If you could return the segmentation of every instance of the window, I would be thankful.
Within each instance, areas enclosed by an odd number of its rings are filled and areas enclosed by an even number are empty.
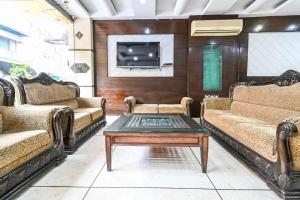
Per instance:
[[[222,89],[222,52],[220,46],[216,45],[206,45],[205,47],[204,45],[203,58],[203,90],[206,91],[218,91]]]
[[[10,43],[9,39],[1,37],[0,38],[0,50],[4,50],[9,51],[10,49]]]

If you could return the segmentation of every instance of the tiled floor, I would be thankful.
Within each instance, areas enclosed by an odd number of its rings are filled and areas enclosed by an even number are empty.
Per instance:
[[[265,183],[233,157],[211,138],[210,140],[208,170],[207,174],[202,174],[199,159],[200,153],[198,148],[160,148],[138,147],[129,147],[119,146],[114,149],[113,153],[112,172],[106,172],[104,140],[101,132],[99,132],[78,149],[76,153],[70,156],[60,165],[52,170],[17,198],[20,200],[51,200],[61,199],[72,200],[79,200],[83,199],[88,200],[136,200],[151,200],[149,199],[162,200],[233,200],[245,199],[258,200],[276,200],[280,199],[273,192],[269,190]],[[107,118],[109,124],[118,117],[111,116]]]

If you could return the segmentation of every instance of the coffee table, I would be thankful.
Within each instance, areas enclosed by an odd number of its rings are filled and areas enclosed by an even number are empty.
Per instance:
[[[112,170],[112,164],[111,150],[113,145],[138,146],[165,147],[200,147],[202,172],[206,174],[208,155],[208,146],[209,134],[207,130],[206,130],[191,118],[182,114],[150,114],[126,113],[121,116],[112,124],[104,130],[106,149],[107,172]]]

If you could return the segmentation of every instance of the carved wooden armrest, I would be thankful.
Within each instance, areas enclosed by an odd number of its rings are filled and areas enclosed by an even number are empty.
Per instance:
[[[128,113],[132,113],[134,108],[136,104],[136,98],[132,96],[129,96],[124,99],[124,103],[128,106]]]
[[[186,110],[187,115],[190,116],[191,116],[191,109],[190,107],[193,102],[193,99],[189,97],[183,97],[181,100],[181,104]]]
[[[280,123],[277,127],[277,131],[276,136],[277,139],[276,144],[276,148],[278,155],[276,168],[275,175],[281,187],[286,188],[290,186],[293,182],[293,172],[299,172],[300,170],[300,116],[296,117],[289,118]]]

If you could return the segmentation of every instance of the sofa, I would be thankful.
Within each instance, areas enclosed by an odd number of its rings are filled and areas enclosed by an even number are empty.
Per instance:
[[[33,107],[31,106],[46,107],[65,107],[69,108],[69,112],[66,115],[64,120],[67,122],[63,128],[63,135],[65,147],[65,151],[69,154],[73,153],[81,144],[100,129],[106,124],[105,111],[105,106],[106,100],[101,97],[80,97],[80,90],[77,84],[70,82],[57,81],[53,79],[45,73],[42,73],[31,79],[22,78],[20,77],[13,80],[16,90],[16,100],[15,102],[17,105]]]
[[[181,113],[190,116],[191,113],[190,108],[191,103],[192,104],[193,101],[194,100],[188,97],[183,97],[181,100],[180,104],[143,104],[137,103],[137,102],[136,98],[132,96],[129,96],[124,99],[124,103],[127,105],[128,109],[128,113]]]
[[[0,78],[0,199],[6,199],[13,196],[33,180],[46,170],[62,161],[66,156],[64,152],[64,146],[62,136],[62,121],[64,114],[64,110],[43,107],[38,109],[9,107],[8,105],[13,105],[14,89],[10,83]]]
[[[279,196],[285,199],[300,199],[300,81],[300,73],[295,71],[289,70],[274,80],[264,83],[252,82],[235,84],[231,87],[229,98],[205,98],[201,105],[201,122],[205,128],[209,130],[214,138],[234,155],[243,161],[266,181],[270,188],[274,190]]]

